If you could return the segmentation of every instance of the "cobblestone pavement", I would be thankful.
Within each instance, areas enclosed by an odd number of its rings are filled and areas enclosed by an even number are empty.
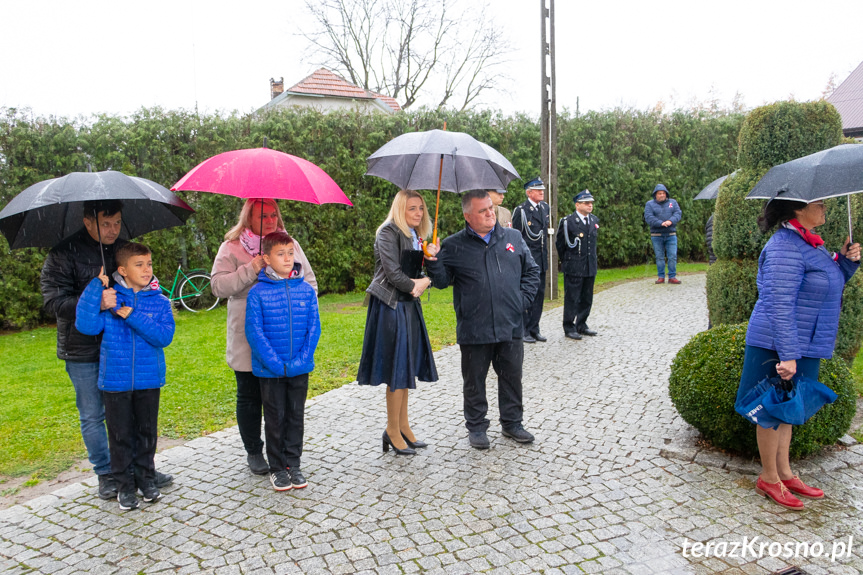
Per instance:
[[[769,573],[795,563],[811,574],[863,572],[863,479],[860,446],[804,463],[806,479],[828,491],[828,499],[809,503],[800,514],[771,505],[753,491],[755,475],[670,457],[663,447],[692,435],[668,400],[666,382],[672,356],[693,334],[706,328],[703,276],[687,276],[680,286],[656,286],[649,280],[621,285],[597,295],[590,325],[602,335],[577,342],[563,338],[560,307],[546,314],[541,325],[549,343],[525,346],[525,426],[537,435],[537,443],[523,447],[499,435],[494,380],[490,380],[491,449],[483,452],[469,448],[461,412],[461,385],[458,348],[452,346],[436,354],[441,381],[420,386],[411,401],[414,430],[432,445],[413,458],[381,453],[380,435],[385,421],[383,390],[348,385],[308,403],[304,466],[309,488],[275,494],[266,478],[249,474],[236,427],[160,453],[158,467],[177,476],[162,501],[131,512],[119,512],[117,503],[98,500],[93,479],[0,512],[0,571],[7,573],[413,573]],[[811,543],[813,556],[824,546],[824,556],[783,560],[762,543]],[[712,543],[711,557],[692,557],[692,542]],[[743,553],[733,545],[758,537]]]

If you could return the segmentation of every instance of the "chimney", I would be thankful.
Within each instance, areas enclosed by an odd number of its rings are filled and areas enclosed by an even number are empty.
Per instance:
[[[275,98],[284,92],[284,78],[282,77],[277,81],[273,78],[270,79],[271,95],[271,100]]]

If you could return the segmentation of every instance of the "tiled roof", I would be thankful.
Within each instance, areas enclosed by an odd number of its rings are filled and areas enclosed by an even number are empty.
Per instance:
[[[863,130],[863,62],[858,66],[834,91],[827,99],[831,103],[835,106],[842,118],[842,127],[844,132]]]
[[[399,111],[400,107],[394,98],[367,91],[347,81],[340,76],[325,68],[320,68],[312,74],[290,88],[286,92],[358,99],[379,99],[395,111]]]

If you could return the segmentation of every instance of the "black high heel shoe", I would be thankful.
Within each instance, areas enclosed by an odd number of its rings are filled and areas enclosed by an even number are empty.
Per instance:
[[[413,448],[409,447],[405,449],[400,449],[393,445],[386,431],[384,431],[382,437],[382,448],[384,453],[388,453],[390,446],[394,450],[397,455],[416,455],[416,452]]]
[[[422,441],[418,440],[411,442],[402,432],[402,436],[406,443],[409,448],[415,449],[424,448],[428,447],[428,444]]]

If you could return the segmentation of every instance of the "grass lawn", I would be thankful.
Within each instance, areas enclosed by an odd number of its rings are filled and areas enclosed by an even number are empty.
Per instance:
[[[46,327],[0,336],[0,418],[0,476],[32,475],[33,481],[53,477],[87,455],[79,433],[73,388],[64,369],[64,363],[56,358],[56,328]],[[192,438],[234,425],[235,385],[233,374],[225,362],[226,307],[211,312],[198,314],[183,312],[176,313],[177,328],[173,344],[166,349],[167,385],[162,391],[159,421],[161,436]],[[316,355],[316,368],[310,378],[310,397],[354,381],[360,357],[365,319],[364,293],[322,296],[320,300],[322,335]],[[423,297],[424,315],[434,349],[455,343],[455,322],[451,290],[431,290],[431,299]],[[623,281],[654,276],[652,264],[599,271],[596,282],[597,292]],[[697,264],[679,264],[680,273],[704,272],[708,266]],[[863,381],[863,363],[863,359],[855,365],[858,381]],[[559,299],[546,305],[553,308],[563,303]]]

